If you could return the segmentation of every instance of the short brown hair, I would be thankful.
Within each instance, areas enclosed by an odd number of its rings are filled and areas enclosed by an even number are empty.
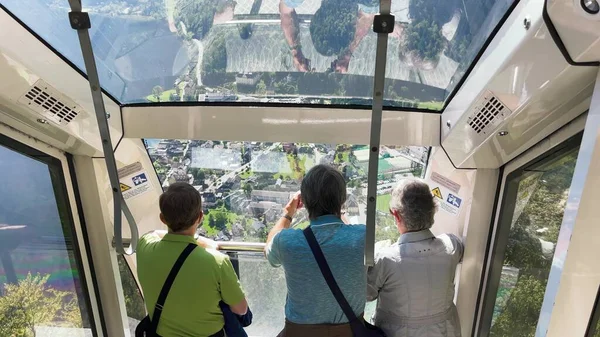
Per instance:
[[[194,187],[187,183],[178,182],[171,185],[168,188],[159,198],[159,205],[161,213],[168,227],[174,232],[178,232],[190,228],[198,219],[202,212],[201,195]]]

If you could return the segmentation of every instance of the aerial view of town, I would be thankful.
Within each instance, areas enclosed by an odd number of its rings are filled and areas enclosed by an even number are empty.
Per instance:
[[[144,140],[163,188],[174,182],[189,182],[202,194],[205,213],[204,222],[200,229],[200,234],[221,241],[241,241],[264,242],[268,232],[281,215],[281,209],[300,188],[300,183],[306,171],[317,164],[324,163],[337,167],[347,180],[348,198],[344,208],[347,216],[353,223],[365,223],[367,175],[369,149],[365,145],[245,142],[185,140]],[[429,149],[425,147],[404,147],[382,146],[379,160],[378,195],[378,239],[395,238],[397,234],[393,222],[388,213],[389,194],[396,181],[402,177],[423,175]],[[308,223],[307,212],[300,212],[292,226],[302,226]]]

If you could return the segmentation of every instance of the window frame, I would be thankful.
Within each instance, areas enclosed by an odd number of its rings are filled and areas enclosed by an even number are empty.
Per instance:
[[[595,333],[600,332],[600,330],[598,325],[600,321],[600,285],[599,285],[595,301],[593,306],[588,325],[586,330],[585,337],[594,337]]]
[[[98,284],[96,280],[83,219],[78,193],[77,186],[73,185],[74,177],[71,173],[72,169],[72,160],[71,156],[39,140],[9,127],[4,124],[0,124],[0,145],[12,151],[43,163],[56,173],[56,176],[51,175],[52,182],[57,200],[57,207],[65,207],[64,211],[68,215],[66,219],[69,223],[67,227],[71,235],[75,264],[78,271],[84,303],[83,306],[88,310],[90,327],[93,337],[101,337],[106,335],[105,323],[101,314],[101,306],[98,294]],[[58,198],[64,198],[63,206],[58,202]]]
[[[514,185],[513,178],[521,174],[533,165],[540,163],[564,151],[571,150],[580,145],[587,116],[587,112],[585,112],[573,120],[501,167],[501,183],[498,188],[498,200],[493,213],[492,227],[489,234],[483,271],[478,294],[477,307],[474,313],[475,317],[472,336],[489,336],[491,328],[491,321],[503,264],[510,226],[501,227],[504,213],[509,209],[513,209],[515,201],[509,199],[519,184]]]

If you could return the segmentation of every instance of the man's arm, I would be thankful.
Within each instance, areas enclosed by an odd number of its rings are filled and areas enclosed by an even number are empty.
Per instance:
[[[238,315],[245,315],[248,309],[248,305],[245,296],[230,259],[226,256],[221,266],[220,290],[222,299],[225,304],[229,305],[232,312]]]
[[[208,248],[217,250],[219,249],[219,245],[216,241],[200,236],[196,239],[198,246],[205,248]],[[155,230],[154,233],[161,239],[169,232],[166,230]]]
[[[232,312],[238,315],[244,315],[247,313],[248,307],[247,301],[245,297],[241,302],[235,305],[230,305],[230,308]]]
[[[285,0],[280,0],[279,6],[281,26],[287,43],[291,50],[295,65],[298,70],[304,72],[309,71],[309,60],[305,58],[302,52],[299,37],[299,24],[297,14],[294,8],[289,7],[285,4]]]
[[[374,266],[368,268],[367,273],[367,301],[372,301],[378,298],[379,292],[383,286],[385,279],[382,274],[384,273],[383,268],[383,259],[376,257]]]
[[[348,71],[349,64],[353,53],[358,47],[363,39],[369,32],[373,23],[374,18],[375,14],[367,14],[359,11],[356,22],[355,34],[353,39],[349,46],[343,52],[338,58],[334,69],[336,72],[345,73]]]
[[[289,228],[291,224],[291,221],[285,217],[281,217],[275,225],[271,230],[268,235],[266,244],[269,245],[277,233],[284,229]],[[297,209],[301,207],[301,197],[299,193],[297,193],[287,204],[284,209],[285,214],[291,218],[295,215]]]

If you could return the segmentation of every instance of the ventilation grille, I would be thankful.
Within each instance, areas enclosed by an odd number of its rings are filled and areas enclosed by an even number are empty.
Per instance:
[[[20,103],[26,105],[39,114],[60,124],[66,125],[75,119],[81,110],[79,106],[69,99],[65,98],[60,92],[50,86],[42,80],[38,80],[19,100]]]
[[[501,101],[490,92],[488,91],[481,97],[475,106],[475,111],[468,120],[468,125],[478,134],[487,134],[487,129],[494,126],[498,122],[504,120],[511,112]]]

